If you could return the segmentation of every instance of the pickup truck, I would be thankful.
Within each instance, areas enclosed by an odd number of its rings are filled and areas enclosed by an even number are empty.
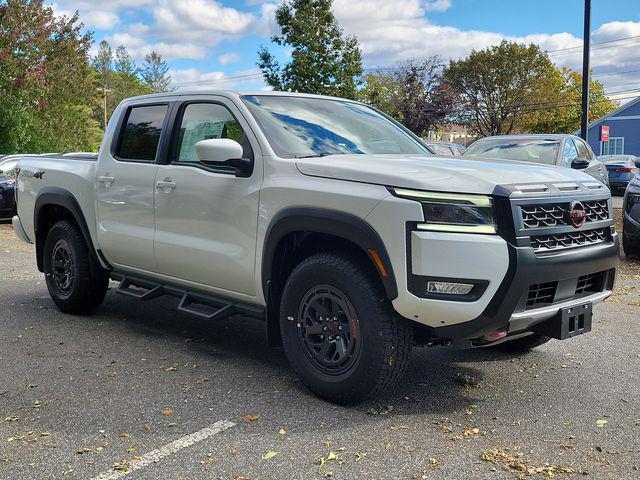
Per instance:
[[[61,311],[80,315],[96,309],[106,296],[110,279],[119,282],[116,292],[144,301],[166,295],[177,298],[177,310],[208,321],[246,316],[264,319],[269,343],[282,346],[291,366],[312,392],[338,403],[358,402],[387,390],[403,376],[413,346],[491,347],[514,353],[525,352],[551,339],[566,339],[591,330],[592,306],[611,295],[619,256],[609,188],[584,173],[566,168],[482,158],[432,156],[418,137],[377,110],[351,100],[278,92],[196,91],[143,96],[124,100],[112,114],[98,156],[23,157],[17,164],[17,214],[12,223],[19,238],[35,244],[37,264],[44,275],[52,299]]]

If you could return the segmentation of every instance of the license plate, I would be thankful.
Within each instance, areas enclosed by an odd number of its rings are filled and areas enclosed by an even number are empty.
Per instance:
[[[547,324],[548,329],[547,333],[550,337],[562,340],[586,333],[591,331],[592,323],[592,303],[585,303],[569,307],[562,308],[556,317]]]

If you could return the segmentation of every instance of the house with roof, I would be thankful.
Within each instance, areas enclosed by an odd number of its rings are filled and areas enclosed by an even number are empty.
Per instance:
[[[640,156],[640,96],[588,125],[588,142],[596,155],[628,154],[633,155]]]

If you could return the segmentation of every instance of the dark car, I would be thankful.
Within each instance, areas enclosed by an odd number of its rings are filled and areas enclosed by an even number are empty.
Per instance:
[[[15,177],[12,173],[17,163],[17,158],[6,157],[6,158],[0,161],[0,221],[10,219],[16,214],[15,189]]]
[[[619,192],[623,193],[631,179],[639,172],[640,162],[640,158],[633,155],[605,155],[597,157],[607,167],[610,187],[612,192]]]
[[[623,221],[623,248],[627,256],[631,255],[640,256],[640,175],[636,175],[629,183],[624,196],[623,207],[624,216]]]
[[[462,156],[496,158],[549,165],[553,165],[582,170],[608,186],[608,175],[606,167],[597,158],[587,143],[577,136],[564,134],[536,134],[534,135],[509,135],[485,137],[476,141],[464,152]]]

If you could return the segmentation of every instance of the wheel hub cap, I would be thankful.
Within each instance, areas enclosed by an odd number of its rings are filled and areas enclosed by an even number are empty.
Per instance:
[[[75,268],[69,245],[65,240],[60,240],[54,247],[52,254],[52,273],[53,279],[58,290],[63,295],[70,295],[73,287],[74,274]]]

